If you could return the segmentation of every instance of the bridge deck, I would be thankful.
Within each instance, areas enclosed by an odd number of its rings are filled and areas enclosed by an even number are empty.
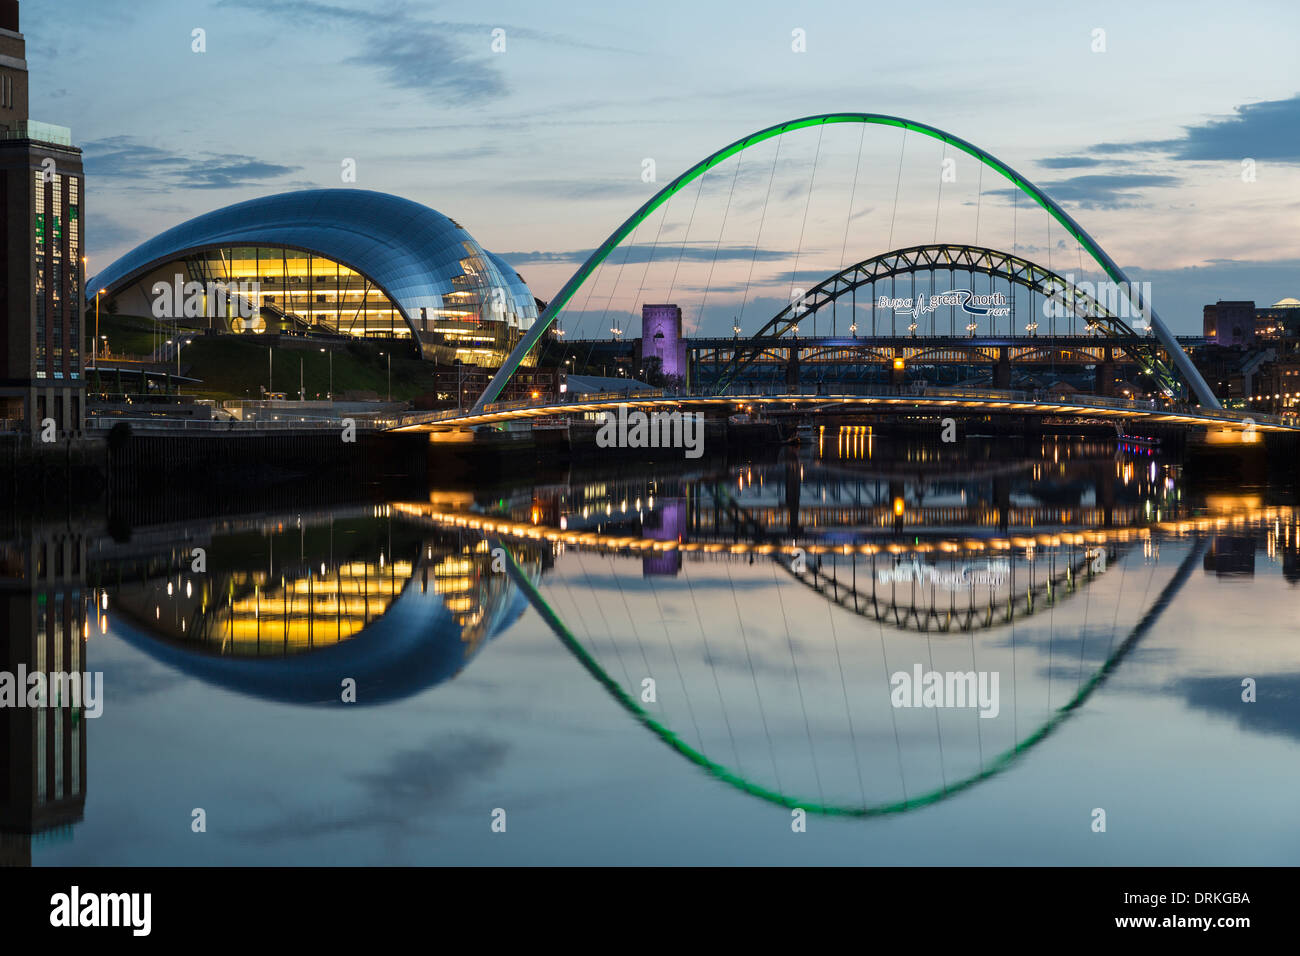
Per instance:
[[[778,407],[824,414],[871,410],[928,412],[959,411],[1131,420],[1196,427],[1226,427],[1243,431],[1300,433],[1300,420],[1220,409],[1174,409],[1153,407],[1150,403],[1098,396],[1076,395],[1060,400],[1045,399],[1026,392],[927,388],[921,392],[897,391],[880,394],[748,393],[722,396],[678,394],[656,391],[568,396],[566,401],[492,403],[479,410],[456,410],[407,414],[385,419],[382,426],[395,431],[429,431],[614,410],[624,404],[650,410],[658,408],[687,410],[726,409],[754,406],[771,411]]]

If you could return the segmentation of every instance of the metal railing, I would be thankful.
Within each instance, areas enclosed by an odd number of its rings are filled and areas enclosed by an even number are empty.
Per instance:
[[[233,432],[300,431],[307,430],[320,431],[339,430],[344,427],[344,419],[301,418],[292,420],[258,419],[246,421],[235,419],[212,420],[162,416],[146,417],[107,414],[92,416],[85,421],[87,430],[105,431],[120,423],[129,424],[134,429],[155,429],[173,432],[209,432],[228,433]],[[353,422],[357,430],[366,431],[392,428],[392,422],[363,418],[353,418]]]
[[[748,387],[743,393],[719,395],[701,390],[675,390],[658,389],[630,392],[566,393],[558,399],[541,402],[526,400],[489,403],[471,417],[468,409],[451,409],[434,412],[409,413],[393,417],[391,427],[427,425],[537,408],[555,409],[560,414],[565,406],[643,401],[678,398],[696,403],[711,401],[731,404],[764,397],[819,399],[831,404],[847,400],[881,398],[951,399],[957,401],[981,401],[1123,410],[1150,415],[1172,415],[1193,417],[1207,421],[1246,422],[1297,428],[1296,418],[1258,412],[1178,406],[1163,406],[1154,400],[1139,400],[1084,394],[1054,396],[1048,391],[949,388],[929,386],[875,386],[861,392],[824,391],[815,387],[796,387],[768,385]]]

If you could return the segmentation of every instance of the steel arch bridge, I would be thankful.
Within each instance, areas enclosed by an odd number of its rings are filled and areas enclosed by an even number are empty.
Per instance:
[[[991,154],[965,140],[936,127],[902,117],[864,112],[840,112],[808,116],[765,128],[721,148],[683,172],[643,204],[593,252],[554,297],[507,358],[471,409],[478,413],[495,401],[522,361],[552,325],[578,290],[626,237],[683,188],[724,161],[760,143],[798,130],[837,124],[853,124],[891,127],[933,138],[969,156],[1001,176],[1044,209],[1083,248],[1109,279],[1128,291],[1135,311],[1149,320],[1152,332],[1163,346],[1197,402],[1209,409],[1221,408],[1219,401],[1167,326],[1120,267],[1064,209],[1031,181]]]
[[[1165,362],[1155,342],[1146,341],[1111,308],[1064,277],[1028,259],[988,247],[943,243],[913,246],[889,251],[863,260],[833,274],[781,310],[750,338],[752,344],[798,331],[799,324],[829,305],[834,312],[840,298],[848,294],[855,317],[858,290],[898,276],[945,270],[990,276],[1027,290],[1057,304],[1084,321],[1087,331],[1103,338],[1125,338],[1124,348],[1134,354],[1168,394],[1180,385],[1176,372]],[[719,372],[713,386],[719,394],[725,394],[739,375],[760,353],[737,348]],[[1023,344],[1032,348],[1047,348],[1034,345],[1030,337]],[[871,337],[877,335],[873,310]],[[928,350],[922,350],[917,356],[923,359]]]

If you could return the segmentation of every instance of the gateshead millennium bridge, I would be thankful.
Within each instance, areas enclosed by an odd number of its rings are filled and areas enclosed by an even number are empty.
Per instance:
[[[723,415],[754,408],[768,415],[785,412],[811,417],[837,415],[1018,415],[1214,429],[1252,439],[1255,432],[1300,432],[1295,420],[1224,410],[1176,337],[1114,260],[1064,209],[1026,178],[981,148],[940,129],[898,117],[866,113],[835,113],[809,117],[769,127],[726,146],[692,166],[645,202],[589,256],[542,312],[471,408],[397,416],[380,424],[395,431],[443,431],[484,426],[524,428],[607,412],[624,403],[648,410],[697,410]],[[688,343],[697,376],[685,389],[570,395],[559,402],[536,393],[532,401],[497,402],[505,386],[597,270],[635,229],[681,190],[714,167],[756,145],[801,129],[821,129],[838,124],[891,127],[937,140],[1011,183],[1017,196],[1028,197],[1071,237],[1123,295],[1105,297],[1036,262],[986,246],[937,242],[888,250],[836,271],[799,296],[746,339],[710,339]],[[913,306],[906,336],[897,334],[897,309],[891,306],[890,329],[880,328],[873,308],[870,331],[858,332],[857,297],[874,302],[879,286],[890,289],[890,303],[921,301],[892,297],[900,276],[915,281],[918,272],[982,276],[1042,300],[1051,321],[1040,339],[1036,320],[1025,335],[977,334],[977,321],[959,329],[951,306],[946,331],[940,327],[936,308]],[[1095,369],[1097,394],[1052,395],[1010,389],[1012,364],[1060,364]],[[948,363],[983,366],[990,387],[954,389],[903,383],[904,369]],[[799,339],[799,325],[828,314],[835,328],[840,307],[852,309],[851,335]],[[1132,367],[1157,399],[1130,400],[1106,394],[1119,366]],[[766,364],[785,368],[784,383],[756,386],[749,372]],[[968,317],[994,311],[965,305],[985,300],[969,289],[931,298],[938,303],[956,295]],[[809,387],[801,381],[799,369],[810,362],[830,367],[833,378]],[[849,381],[872,366],[889,372],[885,381]],[[917,336],[928,317],[929,336]]]

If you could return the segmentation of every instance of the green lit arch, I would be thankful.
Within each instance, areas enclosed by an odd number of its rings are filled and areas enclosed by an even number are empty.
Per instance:
[[[1123,270],[1069,214],[1037,186],[1003,162],[968,141],[933,126],[897,116],[857,112],[837,112],[806,117],[771,126],[731,143],[695,164],[650,198],[596,249],[550,301],[545,310],[512,351],[472,408],[476,413],[495,400],[523,360],[583,284],[631,232],[684,187],[729,158],[759,143],[800,129],[837,124],[858,124],[894,127],[936,139],[964,153],[1001,175],[1045,210],[1082,246],[1112,281],[1134,289]],[[1149,317],[1152,328],[1200,404],[1215,409],[1222,406],[1166,325],[1138,292],[1130,297],[1140,314]]]
[[[1055,710],[1049,719],[1023,740],[995,756],[986,767],[975,774],[913,798],[870,805],[824,804],[817,800],[806,800],[774,790],[747,778],[694,748],[642,707],[600,665],[565,624],[516,562],[510,548],[503,549],[509,558],[507,570],[536,611],[583,667],[622,707],[670,748],[726,784],[774,805],[829,816],[868,818],[907,812],[943,801],[1007,770],[1023,754],[1044,740],[1091,697],[1152,627],[1189,578],[1204,549],[1205,541],[1199,537],[1152,605],[1096,671],[1067,702]],[[491,548],[499,547],[501,542],[491,541]]]

